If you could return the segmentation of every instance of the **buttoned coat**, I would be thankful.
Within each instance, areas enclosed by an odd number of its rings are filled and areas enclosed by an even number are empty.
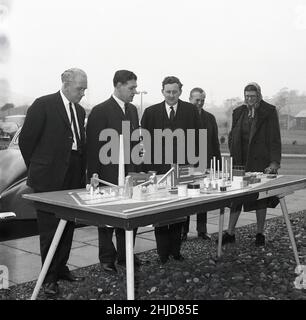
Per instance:
[[[207,168],[210,168],[210,160],[215,156],[217,160],[221,160],[220,146],[219,142],[218,133],[218,128],[216,120],[214,115],[210,113],[203,109],[202,108],[200,116],[201,120],[202,128],[207,129]]]

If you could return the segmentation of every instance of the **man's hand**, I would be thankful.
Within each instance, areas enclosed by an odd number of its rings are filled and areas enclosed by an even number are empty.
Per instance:
[[[278,170],[280,166],[277,162],[271,162],[269,166],[270,167],[267,167],[264,171],[265,174],[277,174]]]

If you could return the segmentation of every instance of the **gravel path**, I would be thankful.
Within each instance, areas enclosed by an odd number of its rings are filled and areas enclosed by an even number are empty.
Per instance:
[[[283,218],[275,218],[267,221],[266,228],[266,246],[262,248],[255,248],[254,241],[256,224],[238,228],[236,234],[236,243],[225,246],[221,260],[216,258],[216,242],[217,234],[213,234],[212,241],[204,241],[198,238],[190,239],[183,243],[182,250],[185,261],[179,262],[172,260],[162,266],[158,265],[156,249],[138,255],[144,264],[135,272],[135,298],[139,300],[153,300],[158,299],[169,300],[239,300],[306,300],[306,289],[299,290],[294,288],[293,282],[297,276],[294,272],[296,266],[285,223]],[[77,274],[86,276],[85,282],[79,284],[63,282],[59,282],[61,294],[57,299],[64,300],[87,299],[118,300],[126,299],[126,292],[125,269],[120,268],[117,276],[112,276],[100,271],[99,264],[73,271]],[[296,239],[299,254],[301,258],[301,264],[306,264],[306,210],[289,215]],[[35,282],[30,282],[12,287],[8,290],[0,290],[0,299],[29,299],[33,290]],[[42,289],[37,299],[46,299]]]

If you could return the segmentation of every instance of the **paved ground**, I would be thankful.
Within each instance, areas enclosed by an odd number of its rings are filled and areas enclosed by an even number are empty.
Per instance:
[[[38,278],[41,265],[39,250],[39,241],[38,236],[35,236],[26,238],[8,241],[0,242],[0,265],[6,265],[9,270],[9,285],[14,285],[34,280]],[[96,227],[91,226],[82,228],[75,230],[73,243],[69,262],[69,266],[72,270],[98,263],[98,236]],[[142,252],[156,248],[154,233],[151,227],[138,228],[138,233],[135,246],[135,253]],[[305,190],[300,190],[291,195],[287,196],[286,200],[289,213],[306,209],[306,203]],[[218,231],[219,210],[209,212],[208,217],[208,233],[214,233]],[[255,212],[249,212],[247,213],[242,213],[237,226],[244,226],[256,222],[256,217]],[[195,216],[191,216],[190,229],[189,237],[197,237]],[[267,219],[282,215],[280,205],[277,208],[268,210]],[[228,217],[228,211],[226,211],[225,218],[225,228],[227,227]]]

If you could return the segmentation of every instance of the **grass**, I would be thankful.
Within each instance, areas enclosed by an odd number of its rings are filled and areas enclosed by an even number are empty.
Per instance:
[[[0,140],[0,150],[6,149],[8,147],[9,143],[9,141]]]
[[[283,144],[282,145],[282,154],[305,154],[306,156],[306,144],[302,145]],[[227,145],[228,144],[221,144],[220,147],[221,153],[229,153],[229,149]]]
[[[281,130],[282,152],[284,154],[306,154],[306,130]],[[228,139],[228,135],[224,128],[219,128],[219,137],[224,136],[225,138],[225,143],[221,144],[220,147],[222,153],[228,153],[229,151],[227,144]]]

